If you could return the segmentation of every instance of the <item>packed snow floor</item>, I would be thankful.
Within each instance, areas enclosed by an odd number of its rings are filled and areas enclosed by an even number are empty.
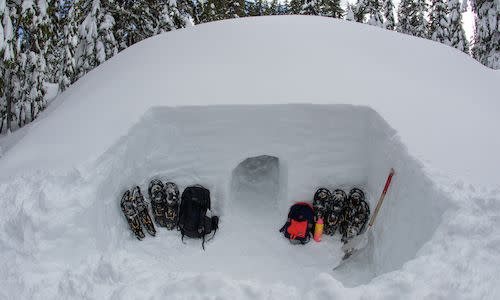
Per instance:
[[[494,299],[498,292],[498,255],[500,236],[496,229],[500,224],[500,191],[490,190],[479,191],[449,180],[419,163],[409,155],[393,129],[374,110],[362,106],[340,105],[272,105],[268,106],[226,106],[178,108],[156,107],[147,112],[136,125],[104,154],[86,166],[64,173],[39,171],[3,181],[0,185],[0,196],[4,205],[1,214],[0,249],[2,254],[0,268],[0,299],[286,299],[365,298],[378,299],[425,298]],[[396,169],[396,174],[378,219],[368,247],[339,269],[333,270],[341,256],[339,237],[325,237],[321,243],[312,242],[303,246],[292,245],[277,231],[284,223],[289,206],[296,201],[310,201],[317,187],[341,188],[362,187],[367,193],[372,210],[391,166]],[[119,208],[119,200],[124,190],[138,184],[144,191],[152,178],[176,181],[181,188],[198,183],[211,189],[213,212],[221,217],[220,229],[203,251],[199,240],[186,239],[182,244],[179,232],[159,228],[157,236],[138,241],[133,237]]]

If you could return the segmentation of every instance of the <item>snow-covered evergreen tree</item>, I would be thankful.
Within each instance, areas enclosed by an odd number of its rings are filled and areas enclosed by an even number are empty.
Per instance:
[[[21,94],[20,85],[20,81],[18,78],[20,66],[17,62],[18,53],[17,40],[17,35],[15,31],[15,26],[18,22],[20,17],[19,13],[21,7],[17,7],[7,8],[4,13],[3,21],[4,35],[3,60],[4,72],[4,83],[5,111],[5,118],[7,132],[12,129],[12,121],[14,121],[16,117],[15,108]]]
[[[290,2],[287,0],[286,0],[281,4],[279,4],[279,15],[286,15],[290,14]]]
[[[340,0],[325,0],[323,3],[323,15],[326,16],[336,18],[342,18],[344,14],[344,10],[341,7]]]
[[[46,105],[45,98],[45,88],[44,83],[46,82],[48,71],[46,59],[49,48],[52,47],[54,30],[52,22],[50,9],[54,9],[54,5],[52,1],[42,0],[36,1],[28,0],[24,0],[21,6],[19,24],[22,39],[18,44],[19,49],[18,62],[20,67],[18,71],[18,78],[20,82],[20,94],[17,108],[18,124],[20,126],[27,122],[27,115],[32,120],[36,117],[39,111],[44,109]]]
[[[151,37],[160,33],[166,32],[182,27],[186,27],[186,22],[190,22],[189,21],[184,13],[180,12],[176,5],[175,1],[172,3],[165,1],[157,1],[154,5],[148,6],[147,10],[149,11],[148,30],[144,32],[141,40],[146,38]]]
[[[290,13],[294,15],[296,15],[300,14],[302,10],[303,2],[302,0],[291,0],[290,3]]]
[[[273,0],[269,2],[268,8],[265,14],[266,15],[278,15],[279,13],[279,4],[278,0]]]
[[[10,19],[9,10],[7,7],[5,0],[0,0],[0,134],[2,133],[7,116],[7,99],[6,94],[7,86],[6,88],[7,83],[5,78],[8,66],[6,60],[5,61],[6,56],[9,57],[9,54],[5,55],[6,51],[9,51],[7,43],[7,39],[9,35],[12,35],[12,25]],[[12,48],[11,44],[9,48]]]
[[[384,17],[384,22],[383,27],[386,29],[390,30],[394,30],[396,25],[394,11],[394,5],[392,0],[382,0],[382,9]]]
[[[371,25],[379,27],[383,27],[383,23],[384,23],[381,11],[381,6],[379,0],[365,0],[364,3],[365,4],[364,9],[364,13],[368,14],[368,24]]]
[[[475,21],[474,44],[472,50],[473,56],[484,65],[494,69],[500,69],[500,1],[496,0],[472,0],[472,8],[475,15]]]
[[[466,53],[469,53],[469,48],[467,38],[462,24],[462,20],[461,5],[459,0],[449,0],[448,4],[449,14],[448,19],[449,23],[449,27],[450,45]]]
[[[353,9],[353,4],[352,6],[349,2],[347,5],[346,12],[346,20],[349,21],[355,21],[355,19]]]
[[[243,0],[227,0],[226,6],[225,19],[242,17],[245,15],[244,10],[244,5],[245,5]]]
[[[112,4],[107,0],[81,0],[81,7],[84,17],[82,22],[79,27],[79,41],[77,66],[78,70],[79,78],[97,66],[118,53],[118,45],[113,32],[115,21],[109,10]]]
[[[63,46],[62,42],[64,21],[67,11],[62,10],[65,5],[68,8],[72,6],[72,1],[66,1],[62,4],[56,0],[50,0],[47,10],[47,18],[49,19],[48,30],[51,34],[45,42],[46,48],[46,79],[48,82],[57,83],[61,77],[60,72],[60,68]]]
[[[167,3],[171,10],[171,17],[173,21],[175,29],[183,28],[194,25],[194,14],[195,4],[190,0],[168,0]],[[244,14],[244,0],[238,0],[241,6],[242,17]]]
[[[208,0],[202,4],[202,11],[200,19],[200,22],[203,23],[220,20],[223,20],[225,15],[225,9],[224,2],[220,0]]]
[[[201,21],[204,5],[203,6],[204,2],[202,1],[194,1],[193,3],[192,10],[190,15],[192,16],[194,24],[199,24],[203,23]]]
[[[433,40],[447,45],[451,45],[449,32],[448,11],[447,4],[442,0],[432,0],[431,3],[429,18],[429,26],[428,33],[429,37]]]
[[[410,24],[410,20],[411,16],[414,12],[414,4],[413,0],[401,0],[398,6],[397,17],[398,15],[398,21],[396,29],[400,32],[403,33],[410,34],[411,27]]]
[[[425,0],[415,0],[416,4],[416,12],[414,22],[414,30],[415,34],[414,35],[418,37],[427,38],[428,36],[427,27],[428,29],[428,23],[426,17],[427,12],[428,14],[428,5]]]
[[[114,0],[117,2],[109,2],[107,10],[111,12],[114,19],[113,33],[119,45],[119,49],[122,50],[140,41],[160,33],[193,25],[194,22],[201,22],[204,17],[203,15],[205,7],[199,1],[196,7],[190,0],[161,0],[157,1],[141,0],[132,1],[122,0]]]
[[[427,12],[427,5],[425,0],[402,0],[399,5],[398,12],[398,23],[397,30],[400,32],[423,38],[427,37],[427,21],[425,15]]]
[[[4,78],[3,79],[5,68],[3,60],[3,56],[5,47],[5,37],[3,19],[4,21],[4,16],[6,12],[7,8],[6,4],[6,0],[0,0],[0,111],[1,113],[1,107],[3,107],[4,101],[3,97],[4,93],[4,82],[3,84]],[[1,116],[3,122],[3,114]]]
[[[300,14],[305,15],[320,15],[321,13],[321,7],[320,9],[321,1],[319,0],[305,0],[302,5],[302,7],[300,11]]]
[[[353,5],[351,6],[353,13],[355,22],[365,23],[365,18],[367,3],[370,0],[357,0],[357,2]]]
[[[75,7],[71,5],[64,19],[62,42],[62,61],[60,65],[61,71],[60,69],[59,89],[63,91],[71,84],[76,81],[76,63],[75,52],[78,45],[78,27],[76,22],[75,13]]]

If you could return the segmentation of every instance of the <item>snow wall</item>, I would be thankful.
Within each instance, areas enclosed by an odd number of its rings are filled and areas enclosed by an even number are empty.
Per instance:
[[[160,107],[152,108],[131,131],[101,157],[95,166],[102,174],[98,195],[103,196],[94,207],[105,206],[102,222],[114,222],[113,226],[102,225],[110,230],[105,234],[95,234],[99,244],[115,247],[109,240],[124,239],[129,234],[117,206],[119,195],[127,188],[139,183],[145,191],[150,178],[157,177],[177,182],[182,190],[186,186],[199,183],[211,190],[213,211],[222,216],[221,232],[224,230],[224,216],[239,212],[232,210],[231,192],[234,187],[233,174],[238,165],[248,158],[266,154],[279,159],[279,191],[277,207],[284,221],[289,205],[296,201],[311,201],[315,189],[321,186],[348,188],[359,185],[368,191],[370,204],[374,208],[390,168],[394,167],[397,172],[376,225],[374,246],[370,250],[371,262],[370,267],[375,275],[399,268],[406,261],[414,257],[421,246],[428,240],[439,223],[447,201],[426,177],[421,170],[420,164],[410,157],[394,131],[375,111],[367,107],[346,105],[272,105],[267,106],[229,106],[174,108]]]

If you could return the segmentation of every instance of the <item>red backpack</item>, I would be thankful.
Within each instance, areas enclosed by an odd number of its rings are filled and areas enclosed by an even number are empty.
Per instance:
[[[308,243],[312,234],[314,223],[314,211],[312,205],[308,203],[304,202],[298,202],[293,205],[290,209],[287,220],[285,224],[280,230],[284,235],[285,237],[289,239],[291,243],[298,244],[304,244]]]

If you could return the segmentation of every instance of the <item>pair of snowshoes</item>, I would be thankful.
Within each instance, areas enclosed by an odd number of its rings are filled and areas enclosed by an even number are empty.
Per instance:
[[[155,222],[160,226],[172,230],[177,227],[178,222],[179,202],[179,190],[176,184],[172,182],[167,182],[164,184],[160,179],[154,179],[149,183],[148,192],[152,207],[153,214]]]
[[[123,194],[121,201],[121,208],[126,218],[128,223],[131,230],[137,238],[137,239],[141,240],[145,238],[145,234],[142,228],[142,225],[151,236],[156,236],[156,230],[148,212],[148,207],[141,192],[140,187],[136,186],[132,191],[128,190]]]
[[[313,204],[315,215],[315,222],[322,217],[324,221],[324,234],[332,236],[338,231],[342,237],[342,241],[346,241],[362,232],[369,218],[369,207],[365,200],[365,196],[362,190],[358,188],[352,188],[348,195],[341,189],[335,189],[332,193],[326,188],[319,188],[314,195]]]
[[[315,222],[322,218],[324,223],[324,227],[323,232],[328,235],[333,235],[337,229],[342,219],[342,214],[345,203],[347,196],[343,190],[337,189],[332,193],[329,189],[325,188],[319,188],[314,195],[313,201],[313,205],[315,216]]]
[[[339,232],[342,236],[342,240],[345,244],[351,239],[356,236],[364,232],[366,226],[369,220],[370,214],[370,210],[365,198],[364,192],[358,188],[353,188],[350,192],[346,203],[343,210],[343,219],[339,227]]]

